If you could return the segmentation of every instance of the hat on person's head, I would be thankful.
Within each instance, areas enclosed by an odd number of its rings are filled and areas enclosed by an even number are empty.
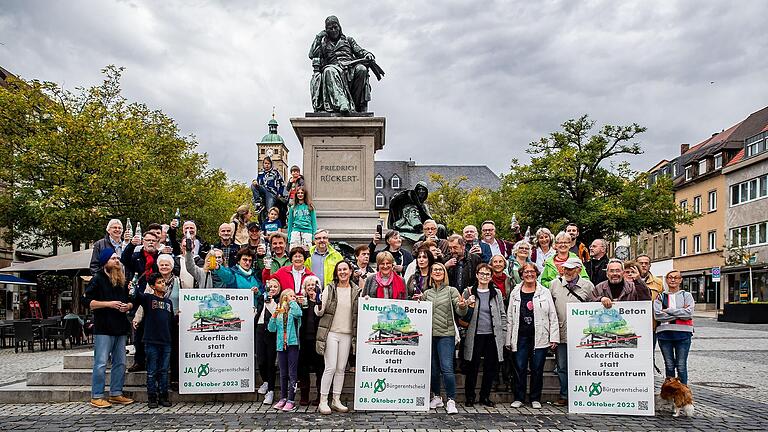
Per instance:
[[[261,227],[259,223],[257,222],[249,222],[247,226],[247,230],[250,231],[255,229],[256,231],[260,231],[261,229]]]
[[[582,262],[579,258],[575,257],[571,257],[566,260],[567,261],[561,265],[563,266],[561,267],[569,269],[580,268],[584,267]]]
[[[112,256],[116,254],[115,250],[109,247],[102,250],[99,255],[99,263],[102,267],[106,265],[106,264]]]

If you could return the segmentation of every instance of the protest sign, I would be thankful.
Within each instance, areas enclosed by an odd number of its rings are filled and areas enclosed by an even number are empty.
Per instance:
[[[358,307],[357,346],[354,410],[418,411],[429,411],[431,351],[432,304],[428,302],[371,298],[367,300],[361,298]]]
[[[567,304],[569,412],[653,416],[654,412],[653,346],[652,329],[652,305],[647,301],[614,302],[612,308],[606,309],[598,302],[573,303]]]
[[[179,394],[201,393],[225,393],[254,392],[254,339],[253,294],[250,290],[230,289],[186,289],[180,291],[179,306],[180,313],[179,326],[179,355],[180,379]]]

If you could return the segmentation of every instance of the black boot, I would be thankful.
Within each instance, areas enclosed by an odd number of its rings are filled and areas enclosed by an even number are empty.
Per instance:
[[[171,407],[172,405],[169,399],[169,394],[167,392],[160,394],[159,402],[161,406],[166,407]]]
[[[309,394],[310,392],[309,381],[302,383],[299,384],[300,390],[300,402],[299,404],[303,406],[308,406],[310,402],[309,399]]]
[[[158,404],[157,395],[149,392],[148,397],[148,408],[158,408]]]
[[[138,372],[145,371],[146,369],[144,365],[140,363],[136,362],[135,362],[126,370],[129,372]]]

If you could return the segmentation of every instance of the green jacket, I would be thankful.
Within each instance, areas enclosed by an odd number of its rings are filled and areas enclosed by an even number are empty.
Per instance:
[[[433,307],[432,316],[432,336],[446,336],[455,337],[454,313],[463,316],[467,313],[466,305],[463,309],[458,306],[458,298],[460,294],[457,288],[447,285],[437,286],[424,291],[422,300],[432,302]]]
[[[276,318],[271,318],[267,327],[268,331],[276,333],[277,341],[277,351],[284,351],[284,345],[291,346],[299,346],[299,329],[301,325],[302,311],[300,307],[296,301],[291,301],[288,312],[287,326],[284,325],[284,317],[279,313]]]
[[[257,273],[261,281],[266,281],[269,275],[273,274],[280,268],[291,264],[290,259],[287,254],[283,257],[272,256],[271,266],[268,273],[265,273],[264,256],[257,257],[255,261],[255,266],[257,270]]]
[[[543,271],[541,275],[541,284],[549,289],[551,281],[560,276],[557,270],[557,268],[554,262],[554,257],[557,255],[554,255],[545,261]],[[589,277],[583,265],[581,269],[580,278],[587,280],[589,280]],[[569,258],[575,258],[580,259],[577,255],[572,252],[569,252]]]
[[[330,245],[328,245],[328,254],[325,258],[323,265],[324,273],[324,279],[322,282],[324,286],[332,282],[333,278],[333,272],[337,263],[343,260],[343,256]],[[306,259],[304,266],[311,270],[312,268],[311,261],[312,257],[317,247],[313,245],[309,251],[309,258]]]
[[[287,233],[289,241],[293,231],[314,234],[317,229],[317,224],[315,211],[309,208],[309,206],[305,204],[297,204],[289,208],[287,218]]]

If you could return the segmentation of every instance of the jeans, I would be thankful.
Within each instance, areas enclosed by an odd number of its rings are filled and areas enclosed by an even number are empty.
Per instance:
[[[328,395],[331,388],[331,383],[333,386],[333,394],[338,395],[342,393],[344,379],[346,366],[351,347],[352,339],[352,334],[337,333],[330,331],[327,336],[324,354],[325,369],[322,376],[320,391],[321,395]]]
[[[253,196],[253,200],[254,204],[261,201],[261,196],[264,196],[263,208],[267,209],[267,212],[271,208],[275,206],[275,195],[259,184],[255,184],[251,183],[251,189]]]
[[[483,401],[489,399],[492,385],[495,377],[499,362],[497,348],[494,334],[475,334],[474,339],[472,358],[468,365],[468,370],[466,373],[465,392],[466,400],[475,402],[475,390],[478,372],[482,356],[483,372],[480,394],[480,400]]]
[[[297,380],[297,375],[299,351],[299,347],[295,345],[290,345],[285,350],[277,352],[278,361],[280,372],[281,398],[293,402],[295,401],[295,395]]]
[[[518,339],[517,350],[515,353],[515,372],[516,380],[514,392],[516,401],[524,402],[526,393],[529,364],[530,364],[530,401],[540,401],[543,384],[543,371],[547,348],[535,348],[535,342],[533,337],[520,336]]]
[[[687,385],[688,380],[687,367],[687,359],[691,343],[691,338],[689,335],[687,338],[678,340],[666,340],[659,338],[658,342],[665,364],[665,377],[675,377],[675,370],[677,370],[677,375],[681,382]]]
[[[563,399],[568,399],[568,372],[567,368],[568,364],[568,360],[567,343],[560,343],[557,347],[556,354],[557,366],[557,370],[560,386],[560,397]]]
[[[127,335],[115,336],[99,334],[94,334],[94,363],[92,371],[92,398],[99,399],[104,397],[104,390],[106,378],[106,366],[110,356],[112,363],[110,377],[110,396],[121,396],[125,378],[125,368],[126,354],[125,350]]]
[[[455,340],[454,336],[432,336],[431,390],[434,395],[439,396],[441,389],[440,376],[442,375],[446,390],[446,395],[449,400],[455,399],[456,393],[456,382],[454,372],[454,364]]]
[[[143,340],[144,330],[144,319],[136,326],[138,327],[134,330],[133,343],[135,349],[134,358],[134,363],[145,367],[146,360],[145,347]]]
[[[145,347],[147,360],[147,391],[149,395],[155,395],[159,394],[164,395],[168,393],[168,381],[171,353],[171,345],[150,343],[145,343]]]
[[[259,371],[262,381],[267,383],[268,391],[274,391],[275,386],[276,370],[275,364],[277,355],[276,346],[277,346],[276,337],[276,333],[267,331],[265,324],[259,324],[256,328],[257,336],[257,359]]]

